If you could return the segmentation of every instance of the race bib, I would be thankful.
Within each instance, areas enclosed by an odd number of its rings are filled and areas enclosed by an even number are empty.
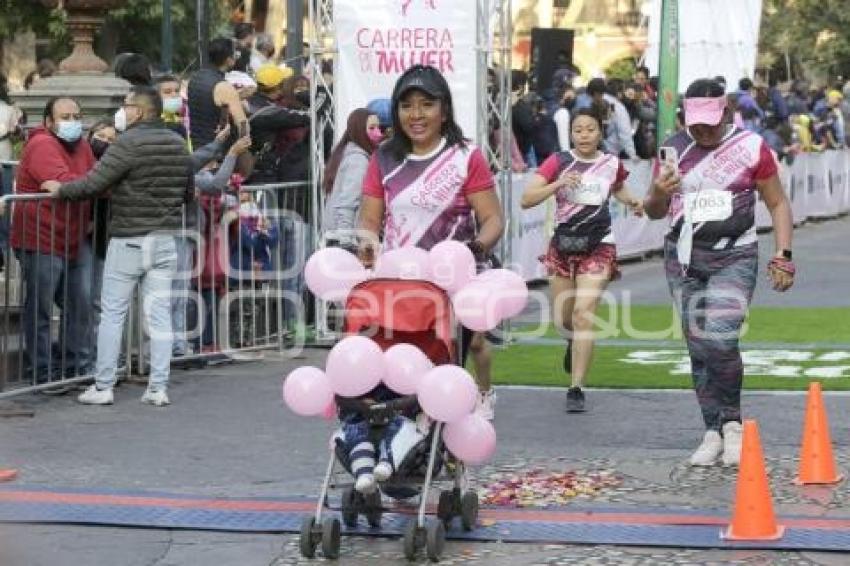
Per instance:
[[[732,215],[733,207],[733,196],[731,192],[721,190],[709,189],[684,194],[685,208],[685,214],[687,219],[691,222],[695,223],[726,220]]]
[[[594,177],[586,177],[582,179],[581,184],[574,188],[566,190],[566,197],[569,202],[581,205],[599,206],[607,200],[608,185],[603,183],[601,179]]]

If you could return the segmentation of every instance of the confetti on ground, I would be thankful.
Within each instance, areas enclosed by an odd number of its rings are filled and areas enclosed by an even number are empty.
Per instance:
[[[482,498],[483,504],[513,507],[543,507],[564,505],[576,497],[595,495],[603,489],[618,486],[622,483],[612,470],[551,472],[539,468],[523,473],[496,474],[484,488]]]

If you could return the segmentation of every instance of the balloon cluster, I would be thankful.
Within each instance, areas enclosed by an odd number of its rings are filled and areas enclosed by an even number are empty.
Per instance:
[[[409,344],[395,344],[384,353],[375,342],[363,336],[349,336],[337,343],[328,355],[325,370],[313,367],[302,367],[294,370],[284,380],[283,395],[286,405],[297,414],[304,416],[334,415],[335,410],[334,395],[345,397],[360,397],[371,391],[382,382],[391,390],[402,395],[416,395],[423,411],[432,419],[445,423],[443,438],[448,449],[459,459],[470,464],[478,464],[487,461],[495,451],[496,435],[492,424],[474,411],[478,394],[478,389],[471,375],[461,367],[453,365],[434,366],[430,359],[418,348]]]
[[[414,247],[405,247],[386,252],[378,257],[373,274],[366,270],[354,254],[339,248],[325,248],[313,253],[305,267],[305,278],[307,286],[314,294],[327,301],[343,301],[356,285],[372,277],[430,281],[447,291],[451,297],[455,314],[463,326],[474,331],[491,331],[503,320],[518,315],[524,308],[528,299],[528,290],[523,277],[507,269],[492,269],[477,275],[474,256],[467,246],[458,241],[445,241],[436,245],[429,251]]]

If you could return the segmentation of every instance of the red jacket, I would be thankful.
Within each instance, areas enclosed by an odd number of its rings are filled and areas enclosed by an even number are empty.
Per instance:
[[[87,234],[90,215],[90,205],[89,201],[71,202],[58,199],[45,198],[37,201],[16,202],[12,219],[11,246],[16,249],[31,251],[75,259],[81,239]],[[81,139],[70,153],[53,133],[41,125],[32,131],[25,146],[17,169],[16,194],[42,193],[40,186],[45,180],[71,181],[85,176],[96,162],[88,141]]]

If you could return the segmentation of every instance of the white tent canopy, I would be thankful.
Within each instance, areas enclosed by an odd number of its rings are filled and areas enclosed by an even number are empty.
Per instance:
[[[762,0],[679,0],[679,89],[682,93],[694,79],[723,75],[727,79],[727,90],[736,90],[738,80],[744,77],[753,77],[756,61],[762,4]],[[658,75],[661,0],[649,0],[651,5],[649,14],[649,37],[645,63],[653,75]]]

